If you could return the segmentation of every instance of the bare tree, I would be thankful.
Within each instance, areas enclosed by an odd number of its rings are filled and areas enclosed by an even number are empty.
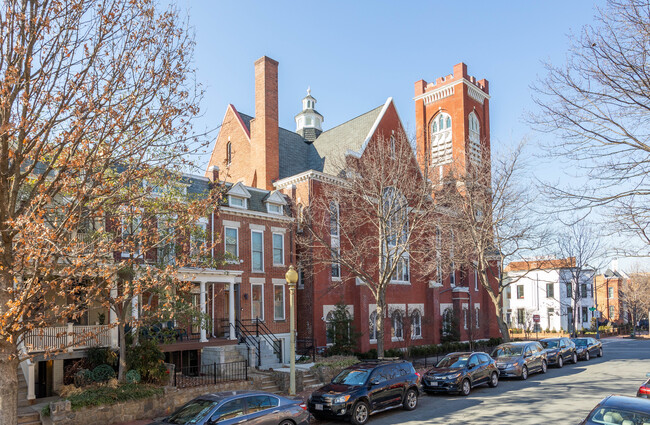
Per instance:
[[[154,189],[146,183],[157,179],[162,171],[174,174],[189,165],[184,160],[193,142],[191,121],[198,111],[197,103],[201,95],[194,82],[191,61],[193,43],[175,9],[160,10],[154,0],[127,2],[112,0],[6,0],[0,10],[0,248],[0,424],[16,424],[17,370],[21,344],[25,334],[63,317],[78,317],[91,299],[110,292],[116,273],[127,261],[113,257],[122,241],[116,222],[117,213],[135,205]],[[100,223],[89,238],[81,237],[79,231],[88,220]],[[52,294],[67,294],[69,303],[60,304]],[[149,186],[149,191],[132,190]]]
[[[400,134],[389,138],[379,137],[373,139],[359,159],[347,157],[345,164],[338,164],[341,171],[336,182],[323,187],[323,194],[312,203],[306,211],[305,232],[298,242],[303,252],[303,265],[307,265],[315,271],[328,267],[335,278],[344,278],[339,282],[333,281],[334,286],[349,283],[355,279],[370,290],[376,302],[377,352],[382,357],[384,350],[384,320],[387,306],[386,291],[393,280],[408,281],[411,269],[418,267],[421,271],[432,265],[431,253],[426,240],[430,234],[432,213],[431,202],[431,188],[418,166],[412,147],[405,135]]]
[[[559,257],[567,260],[569,266],[563,269],[565,276],[560,278],[566,285],[567,294],[569,298],[563,307],[572,309],[571,323],[568,330],[573,336],[577,334],[578,323],[583,323],[579,320],[581,316],[580,308],[581,304],[580,300],[590,296],[589,285],[595,292],[595,271],[599,269],[603,260],[603,253],[598,232],[586,221],[575,221],[565,227],[564,231],[556,238]]]
[[[508,155],[494,155],[494,167],[487,161],[472,164],[465,170],[457,170],[438,185],[435,194],[436,206],[446,211],[438,217],[443,228],[453,231],[453,260],[456,266],[476,271],[479,282],[489,295],[496,312],[496,318],[504,340],[509,341],[508,326],[504,319],[503,308],[503,291],[514,282],[512,278],[507,278],[503,272],[508,262],[525,259],[547,244],[547,232],[534,210],[536,199],[532,184],[524,179],[525,164],[523,156],[523,143]]]
[[[648,247],[647,218],[649,214],[647,196],[650,192],[647,177],[650,170],[650,149],[648,124],[650,119],[650,93],[647,86],[650,76],[647,58],[650,53],[650,3],[646,0],[608,0],[605,8],[597,10],[596,25],[585,26],[579,35],[574,38],[565,66],[546,65],[548,76],[535,87],[536,101],[541,110],[531,120],[539,129],[554,134],[546,148],[551,157],[571,160],[571,168],[583,178],[573,186],[546,186],[553,198],[561,202],[561,208],[566,210],[604,206],[610,207],[608,216],[619,231],[641,236]],[[639,255],[639,251],[635,249],[633,255]]]
[[[619,294],[620,299],[625,307],[629,312],[632,320],[634,333],[636,333],[636,327],[639,320],[650,308],[650,273],[641,271],[638,266],[624,281]]]

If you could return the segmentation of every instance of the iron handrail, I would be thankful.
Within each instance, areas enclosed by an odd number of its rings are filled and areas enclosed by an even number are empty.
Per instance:
[[[255,329],[255,337],[257,341],[258,357],[258,364],[261,363],[261,340],[264,339],[268,345],[272,348],[274,353],[277,357],[279,362],[282,362],[282,346],[281,342],[269,329],[265,324],[258,319],[254,319]],[[236,319],[235,321],[238,328],[249,335],[253,334],[252,330],[243,323],[240,319]]]

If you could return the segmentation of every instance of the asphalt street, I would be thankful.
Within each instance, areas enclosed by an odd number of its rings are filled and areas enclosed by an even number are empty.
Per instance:
[[[634,396],[639,386],[644,382],[646,373],[650,373],[650,339],[638,340],[612,338],[603,340],[604,357],[566,365],[562,369],[550,368],[546,374],[534,374],[526,381],[501,379],[497,388],[476,387],[468,397],[453,395],[423,395],[416,410],[409,413],[400,409],[372,415],[368,423],[372,425],[405,424],[502,424],[507,425],[578,424],[600,400],[609,394],[617,394]],[[336,424],[341,422],[319,422],[323,424]]]

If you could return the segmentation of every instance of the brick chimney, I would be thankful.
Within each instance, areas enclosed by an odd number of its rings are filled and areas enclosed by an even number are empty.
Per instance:
[[[264,56],[255,62],[255,117],[251,122],[251,141],[252,155],[250,159],[257,176],[255,186],[262,189],[273,190],[272,181],[279,179],[279,141],[278,86],[278,62],[270,58]]]

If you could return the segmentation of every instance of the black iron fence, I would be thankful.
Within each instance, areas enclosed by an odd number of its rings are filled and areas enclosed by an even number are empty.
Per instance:
[[[239,361],[227,363],[214,363],[205,365],[184,367],[179,370],[176,370],[173,376],[172,385],[181,388],[209,385],[213,385],[218,383],[231,381],[248,380],[248,361]]]

